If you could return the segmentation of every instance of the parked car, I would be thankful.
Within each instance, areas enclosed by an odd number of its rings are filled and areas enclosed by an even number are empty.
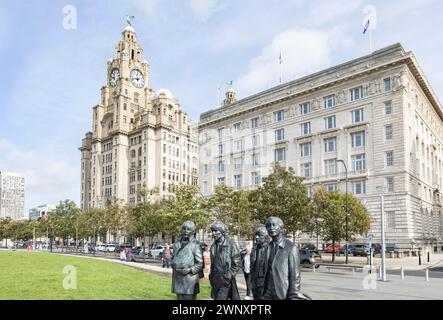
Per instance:
[[[353,256],[365,256],[369,255],[370,250],[368,245],[366,244],[359,244],[355,245],[355,248],[353,252]]]
[[[106,252],[115,252],[116,246],[115,244],[107,244],[106,247]]]
[[[318,252],[318,251],[306,249],[300,249],[300,262],[301,266],[308,267],[312,267],[314,264],[315,268],[317,268],[321,265],[318,264],[321,262],[321,256]]]
[[[325,252],[330,253],[334,252],[339,253],[340,251],[341,246],[338,244],[335,245],[335,248],[332,247],[332,244],[328,245],[325,249]]]
[[[301,244],[300,247],[301,249],[314,250],[314,251],[317,250],[316,246],[314,244],[308,243],[303,243],[305,244]]]
[[[163,252],[166,247],[162,245],[157,245],[150,249],[149,251],[149,255],[155,259],[157,257],[161,257],[161,256]]]
[[[96,251],[101,252],[105,252],[106,250],[106,246],[103,244],[97,244],[95,248],[96,248]]]
[[[355,248],[355,245],[351,244],[349,244],[348,247],[348,254],[352,254]],[[340,248],[340,254],[345,254],[346,252],[346,245],[345,245]]]

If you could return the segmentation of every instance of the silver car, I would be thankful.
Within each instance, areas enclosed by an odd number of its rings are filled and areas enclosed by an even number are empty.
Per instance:
[[[300,256],[300,265],[304,267],[307,267],[312,268],[313,265],[317,269],[320,265],[321,260],[321,256],[318,252],[314,250],[305,249],[301,249],[299,250]]]

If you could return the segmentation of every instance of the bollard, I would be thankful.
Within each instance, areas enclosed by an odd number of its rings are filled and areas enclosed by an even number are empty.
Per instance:
[[[427,262],[430,262],[430,252],[427,252]]]
[[[316,266],[317,265],[313,264],[313,272],[315,272]]]
[[[404,280],[404,268],[402,265],[401,270],[401,279]]]
[[[423,264],[421,262],[421,255],[420,250],[418,254],[419,260],[419,265]]]
[[[355,272],[355,268],[352,268],[352,276],[354,279]]]
[[[425,281],[429,282],[429,270],[430,269],[426,268],[425,277]]]

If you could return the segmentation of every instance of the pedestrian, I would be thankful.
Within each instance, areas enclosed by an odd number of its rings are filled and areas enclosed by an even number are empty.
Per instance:
[[[208,274],[210,270],[211,265],[211,261],[210,256],[209,246],[205,244],[204,247],[203,255],[204,263],[204,273]]]
[[[126,252],[125,248],[122,248],[120,252],[120,261],[124,261],[125,262],[127,261]]]
[[[244,274],[247,290],[246,295],[244,299],[247,300],[252,300],[252,296],[251,267],[251,257],[252,247],[248,244],[245,249],[245,251],[243,255],[242,256],[242,267]]]
[[[172,253],[170,248],[169,245],[167,245],[163,252],[162,256],[163,266],[161,267],[166,268],[170,268],[171,266]]]

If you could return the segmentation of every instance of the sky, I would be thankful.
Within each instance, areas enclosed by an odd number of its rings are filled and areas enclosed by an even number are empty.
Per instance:
[[[228,82],[232,80],[238,100],[278,85],[281,75],[286,82],[368,54],[370,50],[368,33],[363,34],[364,21],[370,16],[374,50],[399,42],[408,50],[413,51],[438,97],[442,100],[443,92],[443,44],[440,24],[443,2],[436,0],[370,1],[356,0],[158,0],[0,0],[0,171],[24,172],[26,179],[26,210],[42,204],[58,204],[61,200],[70,199],[79,204],[80,194],[80,145],[85,133],[92,130],[92,107],[100,102],[100,88],[106,84],[107,60],[113,57],[115,46],[121,38],[121,32],[126,25],[126,15],[134,15],[133,26],[151,68],[150,83],[155,90],[167,87],[179,100],[182,108],[198,123],[200,113],[216,108],[219,86],[223,97]],[[278,64],[281,51],[282,65]]]

